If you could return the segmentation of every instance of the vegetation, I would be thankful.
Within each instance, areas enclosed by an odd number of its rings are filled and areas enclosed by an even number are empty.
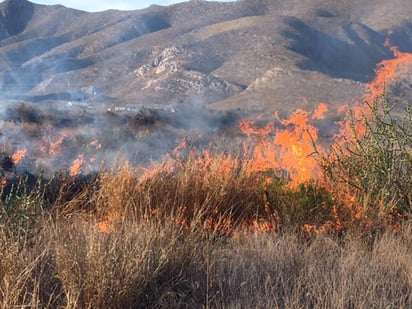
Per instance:
[[[14,179],[3,179],[0,218],[0,303],[2,307],[65,308],[348,308],[412,308],[412,267],[411,178],[412,172],[411,133],[411,114],[407,108],[402,119],[396,118],[386,101],[383,110],[371,105],[371,113],[362,119],[365,130],[362,135],[353,129],[354,139],[333,146],[329,152],[315,152],[324,172],[324,178],[292,187],[279,171],[249,172],[247,158],[189,152],[172,154],[170,159],[147,170],[133,167],[126,163],[86,176],[72,176],[66,171],[49,178],[44,176],[26,176]]]
[[[45,227],[37,234],[35,243],[15,243],[1,236],[1,303],[3,307],[66,308],[190,308],[198,307],[222,308],[242,308],[247,307],[268,308],[409,308],[412,304],[412,291],[410,279],[412,274],[412,230],[410,225],[397,235],[387,232],[376,238],[370,246],[357,237],[347,237],[343,241],[322,235],[304,243],[293,233],[268,233],[230,238],[213,238],[195,231],[187,232],[178,229],[172,224],[157,225],[146,223],[125,223],[109,234],[103,233],[94,225],[89,222],[74,219],[74,222],[43,222]]]
[[[399,111],[400,106],[389,102],[386,96],[382,95],[373,105],[368,105],[367,115],[358,120],[352,117],[350,121],[351,135],[343,144],[336,143],[332,145],[331,151],[326,154],[320,154],[322,167],[330,183],[335,195],[351,195],[362,211],[376,223],[382,219],[390,219],[393,224],[410,216],[412,209],[412,114],[410,104],[405,104],[404,109]]]

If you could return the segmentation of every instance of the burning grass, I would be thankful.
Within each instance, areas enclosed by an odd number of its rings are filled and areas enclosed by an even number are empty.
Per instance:
[[[251,124],[241,126],[249,130],[249,143],[256,143],[260,150],[250,152],[246,146],[240,154],[220,154],[191,148],[185,140],[161,163],[144,168],[122,162],[87,176],[81,173],[82,157],[71,168],[52,177],[27,175],[19,177],[3,177],[0,222],[1,261],[0,266],[0,302],[3,307],[24,306],[47,308],[130,307],[258,307],[283,308],[316,307],[335,308],[358,307],[408,307],[412,305],[411,197],[411,113],[407,107],[403,118],[395,118],[385,97],[381,97],[381,104],[370,106],[371,110],[363,119],[364,129],[360,137],[352,123],[352,134],[343,142],[336,143],[329,149],[314,148],[311,153],[298,147],[303,140],[315,143],[315,130],[300,129],[300,122],[283,122],[290,144],[278,143],[271,132],[275,126],[268,125],[262,129]],[[270,167],[261,164],[264,155],[274,151],[274,144],[285,155],[294,154],[293,172],[276,164]],[[318,162],[322,177],[306,180],[297,174],[308,171],[303,165],[308,154],[314,156],[309,163]],[[9,174],[26,153],[19,151],[7,157]],[[301,111],[297,116],[318,117]]]
[[[405,113],[405,119],[391,119],[391,109],[372,110],[372,118],[364,118],[366,131],[346,144],[336,144],[329,152],[313,151],[324,177],[294,183],[289,172],[276,166],[264,170],[251,168],[261,156],[245,151],[237,155],[221,154],[193,149],[184,142],[161,163],[144,168],[122,163],[88,176],[73,172],[81,169],[80,161],[70,170],[56,174],[52,177],[27,175],[22,177],[4,179],[0,218],[0,302],[3,307],[20,306],[55,308],[215,307],[299,308],[304,307],[343,308],[352,307],[412,307],[412,247],[410,215],[411,153],[411,113]],[[262,148],[266,137],[273,141],[270,132],[262,137],[255,127],[256,143]],[[20,152],[8,158],[12,165],[25,153]],[[287,124],[285,130],[296,131]],[[392,182],[383,181],[389,176]]]

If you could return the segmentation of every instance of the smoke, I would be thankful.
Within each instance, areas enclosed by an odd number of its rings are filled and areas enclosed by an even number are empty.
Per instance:
[[[228,129],[237,126],[240,115],[230,112],[215,112],[207,110],[197,98],[195,102],[177,103],[164,108],[153,108],[142,106],[113,106],[108,109],[106,104],[92,104],[86,101],[55,101],[51,104],[23,102],[21,101],[3,100],[0,121],[0,143],[4,157],[10,157],[18,151],[25,151],[24,158],[13,168],[16,174],[30,173],[51,175],[57,171],[68,171],[71,165],[81,156],[83,160],[82,169],[83,174],[94,173],[103,166],[107,168],[119,160],[137,165],[143,165],[160,160],[167,154],[172,152],[182,139],[186,138],[199,149],[209,147],[219,136],[223,136]]]

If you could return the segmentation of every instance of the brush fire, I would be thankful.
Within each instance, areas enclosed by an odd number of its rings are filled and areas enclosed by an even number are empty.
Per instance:
[[[28,173],[37,173],[50,167],[49,176],[58,169],[65,168],[72,181],[80,181],[89,174],[100,173],[102,178],[116,174],[116,169],[108,170],[108,166],[121,165],[120,171],[130,182],[126,185],[139,194],[157,181],[159,177],[178,177],[172,175],[186,162],[190,162],[190,168],[196,171],[196,177],[188,176],[179,180],[182,187],[185,181],[191,181],[208,199],[210,194],[225,195],[227,191],[209,193],[201,191],[206,184],[228,181],[236,188],[236,177],[247,175],[259,190],[251,194],[264,205],[254,213],[238,215],[244,222],[239,222],[238,218],[227,215],[243,211],[225,209],[223,205],[215,205],[211,210],[205,210],[205,227],[211,230],[237,234],[239,230],[259,232],[279,229],[286,219],[276,205],[273,189],[279,177],[288,191],[295,192],[316,186],[331,193],[330,216],[321,223],[301,222],[301,229],[308,233],[338,232],[344,230],[346,225],[356,221],[365,227],[372,226],[372,220],[350,190],[339,191],[327,178],[318,157],[326,156],[330,149],[336,150],[327,156],[333,161],[333,154],[338,152],[355,153],[352,147],[364,137],[369,129],[366,121],[371,115],[371,105],[379,100],[385,92],[386,87],[398,78],[406,68],[412,66],[412,54],[402,52],[395,46],[391,46],[389,36],[384,45],[393,51],[394,58],[384,60],[377,65],[375,79],[367,85],[364,96],[358,100],[360,104],[341,109],[341,120],[336,125],[336,133],[329,146],[319,142],[319,130],[317,124],[331,113],[327,103],[319,103],[313,111],[296,109],[289,118],[282,118],[275,112],[273,120],[262,126],[250,119],[240,120],[238,127],[241,137],[240,153],[219,152],[211,139],[199,147],[191,145],[189,137],[175,138],[171,143],[169,138],[176,135],[167,130],[171,127],[161,127],[160,123],[170,121],[171,114],[150,114],[152,121],[137,124],[127,115],[118,115],[110,111],[105,113],[107,123],[128,127],[125,132],[115,129],[99,132],[101,126],[88,110],[71,116],[77,119],[59,119],[57,123],[48,115],[41,116],[55,126],[43,124],[37,132],[35,119],[8,128],[17,134],[21,132],[33,138],[26,150],[15,142],[6,144],[4,154],[10,150],[11,155],[5,155],[1,163],[2,175],[0,186],[3,190],[14,177]],[[175,145],[173,150],[166,146],[155,158],[143,159],[139,152],[141,148],[158,147],[157,134],[164,134],[169,144]],[[115,227],[118,209],[105,209],[99,219],[98,226],[102,232],[110,233]],[[176,223],[189,229],[189,221],[194,219],[194,210],[185,207],[174,210]],[[152,199],[153,207],[144,216],[159,217],[165,210]],[[123,197],[118,196],[126,209],[129,202]],[[202,204],[194,198],[193,207],[201,208]],[[170,198],[179,201],[179,193],[175,192]],[[391,216],[402,216],[404,212],[395,212]],[[64,129],[62,122],[69,123]],[[126,183],[121,179],[118,186]],[[93,133],[91,137],[84,132]],[[178,107],[173,114],[178,114]],[[246,205],[235,205],[240,208]],[[378,106],[379,111],[384,107]],[[129,152],[133,154],[124,156]]]

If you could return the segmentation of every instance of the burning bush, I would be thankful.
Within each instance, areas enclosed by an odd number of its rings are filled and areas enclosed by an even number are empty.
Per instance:
[[[357,203],[362,212],[374,220],[380,220],[386,217],[396,221],[411,215],[412,207],[412,115],[409,104],[405,104],[405,111],[403,118],[395,117],[393,110],[395,106],[388,101],[387,97],[383,95],[370,106],[368,112],[361,120],[351,118],[352,135],[342,143],[336,143],[332,145],[329,153],[320,155],[320,162],[326,175],[331,183],[331,190],[346,203]],[[364,127],[361,132],[355,128],[360,126]]]
[[[333,224],[335,221],[333,210],[334,204],[332,193],[328,191],[318,183],[311,181],[307,183],[302,183],[296,187],[290,187],[285,179],[280,178],[276,173],[265,174],[261,179],[262,184],[259,190],[259,196],[263,198],[263,203],[270,212],[275,214],[278,226],[287,229],[299,230],[306,226],[321,226],[327,223]]]

